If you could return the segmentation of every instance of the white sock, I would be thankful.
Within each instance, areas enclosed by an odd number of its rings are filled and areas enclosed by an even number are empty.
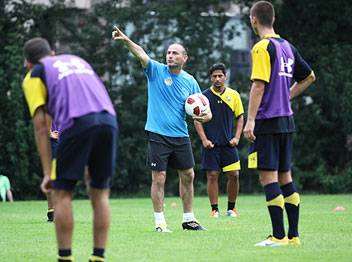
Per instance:
[[[189,212],[191,213],[183,213],[183,222],[187,222],[194,221],[196,220],[193,212]]]
[[[157,226],[162,224],[166,224],[165,217],[164,218],[164,213],[162,212],[154,212],[155,224]]]

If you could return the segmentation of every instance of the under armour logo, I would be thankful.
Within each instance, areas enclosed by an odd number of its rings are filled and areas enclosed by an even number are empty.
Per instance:
[[[78,59],[69,59],[71,60],[66,62],[58,60],[53,64],[53,68],[54,67],[58,69],[60,73],[63,73],[71,69],[81,69],[85,68],[85,65]]]
[[[218,100],[217,102],[218,104],[222,104],[223,103],[222,100]]]
[[[156,167],[156,163],[151,163],[152,168],[153,167]]]
[[[293,70],[292,66],[294,62],[294,60],[290,58],[288,58],[287,62],[285,62],[283,57],[281,57],[280,60],[280,70],[279,75],[282,76],[292,77],[292,73],[291,73]]]
[[[67,76],[75,73],[76,74],[89,74],[93,75],[94,73],[91,69],[87,68],[86,68],[85,64],[78,59],[74,58],[73,58],[66,62],[65,61],[57,60],[53,65],[53,67],[58,69],[59,73],[58,79],[60,80],[61,79]]]

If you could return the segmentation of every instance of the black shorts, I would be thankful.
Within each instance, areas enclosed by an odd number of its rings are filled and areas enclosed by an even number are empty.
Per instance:
[[[256,168],[259,170],[286,172],[291,169],[292,151],[293,137],[293,133],[280,133],[276,134],[260,134],[256,135],[256,140],[251,144],[248,159],[248,168]]]
[[[236,171],[240,170],[240,161],[237,148],[229,146],[216,146],[212,149],[208,149],[202,148],[202,170],[212,170],[225,172],[232,171]]]
[[[83,180],[85,167],[88,166],[91,179],[91,187],[99,189],[103,189],[110,188],[113,175],[115,171],[116,161],[117,125],[115,116],[98,113],[88,117],[83,117],[82,121],[75,122],[74,126],[61,134],[59,144],[57,150],[57,157],[53,166],[52,179],[52,184],[54,189],[65,190],[71,191],[78,180]],[[81,129],[85,125],[90,127],[87,129]],[[101,120],[101,124],[96,124],[97,120]],[[96,115],[97,119],[92,119],[93,116]],[[88,124],[94,122],[93,127]]]
[[[189,169],[194,167],[194,159],[191,144],[189,137],[182,137],[178,138],[165,136],[150,132],[148,132],[148,144],[147,165],[151,170],[160,171],[166,171],[168,166],[175,169],[182,170]]]
[[[52,159],[55,159],[56,157],[57,150],[58,144],[58,139],[50,138],[51,149],[52,155]]]

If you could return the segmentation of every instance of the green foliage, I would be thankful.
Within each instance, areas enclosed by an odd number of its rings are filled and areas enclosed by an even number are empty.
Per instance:
[[[207,4],[203,1],[177,1],[177,5],[162,5],[157,1],[152,1],[147,5],[142,5],[140,1],[131,1],[132,8],[115,8],[116,2],[112,1],[103,3],[97,6],[94,11],[93,17],[104,16],[104,23],[100,29],[107,31],[110,37],[112,25],[116,25],[128,34],[132,40],[143,47],[150,57],[161,62],[165,61],[166,47],[173,42],[182,42],[188,51],[189,57],[186,70],[197,77],[202,87],[206,88],[208,84],[207,70],[210,65],[219,59],[228,59],[228,54],[218,41],[214,41],[214,36],[218,37],[221,29],[228,18],[223,16],[217,17],[200,16],[201,12],[207,11]],[[102,36],[100,40],[94,39],[94,46],[97,46],[97,41],[101,41],[99,45],[100,55],[104,57],[108,65],[109,73],[116,77],[110,79],[111,88],[116,96],[120,127],[119,159],[118,163],[117,176],[114,183],[117,192],[144,193],[149,192],[150,182],[150,171],[145,167],[146,155],[146,136],[144,132],[144,127],[146,119],[146,105],[147,99],[146,80],[141,66],[122,44],[118,42],[106,41]],[[178,177],[173,171],[168,174],[167,191],[178,195]],[[195,146],[194,150],[196,159],[200,159],[200,146]],[[191,135],[196,142],[195,131],[191,129]],[[197,183],[204,185],[204,179],[197,179]],[[221,12],[221,5],[214,6]],[[208,4],[215,4],[217,1],[208,1]],[[198,174],[200,167],[195,167]],[[188,126],[193,127],[192,122]]]
[[[351,50],[352,37],[349,31],[352,22],[352,18],[348,15],[352,10],[347,0],[337,1],[330,0],[326,1],[313,0],[308,3],[300,1],[283,1],[277,21],[277,26],[281,35],[294,43],[313,68],[317,77],[317,81],[304,95],[308,96],[313,103],[307,103],[307,97],[303,96],[293,102],[298,133],[295,140],[295,164],[300,181],[303,188],[325,192],[343,192],[350,191],[351,178],[347,175],[352,159],[351,137],[352,131],[352,82],[350,78],[349,64],[352,59]]]
[[[118,113],[120,132],[117,173],[113,185],[113,194],[147,194],[150,186],[150,171],[145,167],[146,149],[146,136],[144,132],[147,99],[146,80],[140,65],[121,43],[111,40],[111,28],[116,24],[147,51],[150,57],[161,62],[165,61],[165,48],[172,42],[182,42],[188,50],[189,59],[185,69],[196,77],[203,90],[209,86],[208,67],[215,62],[222,61],[229,65],[230,52],[222,43],[222,29],[229,18],[223,15],[226,5],[214,0],[148,1],[148,6],[141,0],[132,0],[128,6],[125,1],[103,1],[89,10],[68,7],[63,0],[52,0],[50,6],[43,6],[22,0],[16,1],[5,0],[0,2],[0,90],[3,94],[0,98],[0,172],[10,177],[17,198],[44,197],[39,191],[41,168],[35,146],[31,122],[21,89],[21,82],[24,75],[22,49],[24,42],[33,36],[42,36],[48,39],[58,53],[73,53],[81,56],[91,63],[105,83]],[[293,42],[313,68],[318,81],[302,96],[294,100],[293,104],[298,132],[295,137],[294,172],[297,182],[302,189],[323,192],[351,192],[352,113],[352,83],[349,77],[349,63],[352,59],[351,50],[352,37],[349,31],[352,23],[350,14],[352,9],[347,0],[335,1],[323,1],[315,0],[307,1],[276,1],[276,29],[283,37]],[[256,173],[245,169],[248,145],[243,139],[239,146],[242,163],[241,192],[255,192],[260,190]],[[189,125],[196,163],[196,173],[195,188],[197,193],[206,193],[205,176],[200,170],[200,142],[190,120]],[[241,93],[243,104],[248,105],[249,76],[238,76],[232,86]],[[170,172],[167,183],[167,194],[178,194],[178,177],[174,172]],[[236,1],[242,7],[249,6],[251,1]],[[81,187],[78,195],[86,194]],[[217,15],[205,15],[210,11]],[[222,189],[226,181],[221,179]]]
[[[21,89],[21,82],[24,75],[22,49],[25,39],[29,33],[29,28],[36,16],[41,10],[39,6],[34,8],[25,1],[2,1],[0,4],[1,19],[0,26],[1,35],[0,42],[0,92],[4,95],[0,96],[1,112],[0,123],[2,127],[0,131],[0,172],[6,175],[10,178],[16,197],[20,198],[30,195],[38,195],[38,190],[39,178],[40,170],[37,155],[34,154],[34,143],[31,125]],[[34,27],[32,34],[36,32]]]

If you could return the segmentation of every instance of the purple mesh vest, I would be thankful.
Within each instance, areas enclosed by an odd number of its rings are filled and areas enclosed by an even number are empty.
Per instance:
[[[256,119],[266,119],[278,117],[289,116],[293,115],[293,112],[291,108],[290,97],[290,92],[291,82],[294,72],[295,58],[289,43],[285,40],[280,42],[274,38],[268,38],[273,44],[275,48],[276,52],[275,62],[271,67],[271,71],[270,82],[266,84],[264,94],[257,114]]]
[[[71,127],[74,122],[74,118],[78,118],[91,113],[106,111],[112,115],[116,115],[114,108],[104,85],[88,63],[83,59],[73,55],[61,55],[57,56],[45,57],[39,61],[44,65],[45,78],[48,95],[48,110],[58,128],[61,132]]]

